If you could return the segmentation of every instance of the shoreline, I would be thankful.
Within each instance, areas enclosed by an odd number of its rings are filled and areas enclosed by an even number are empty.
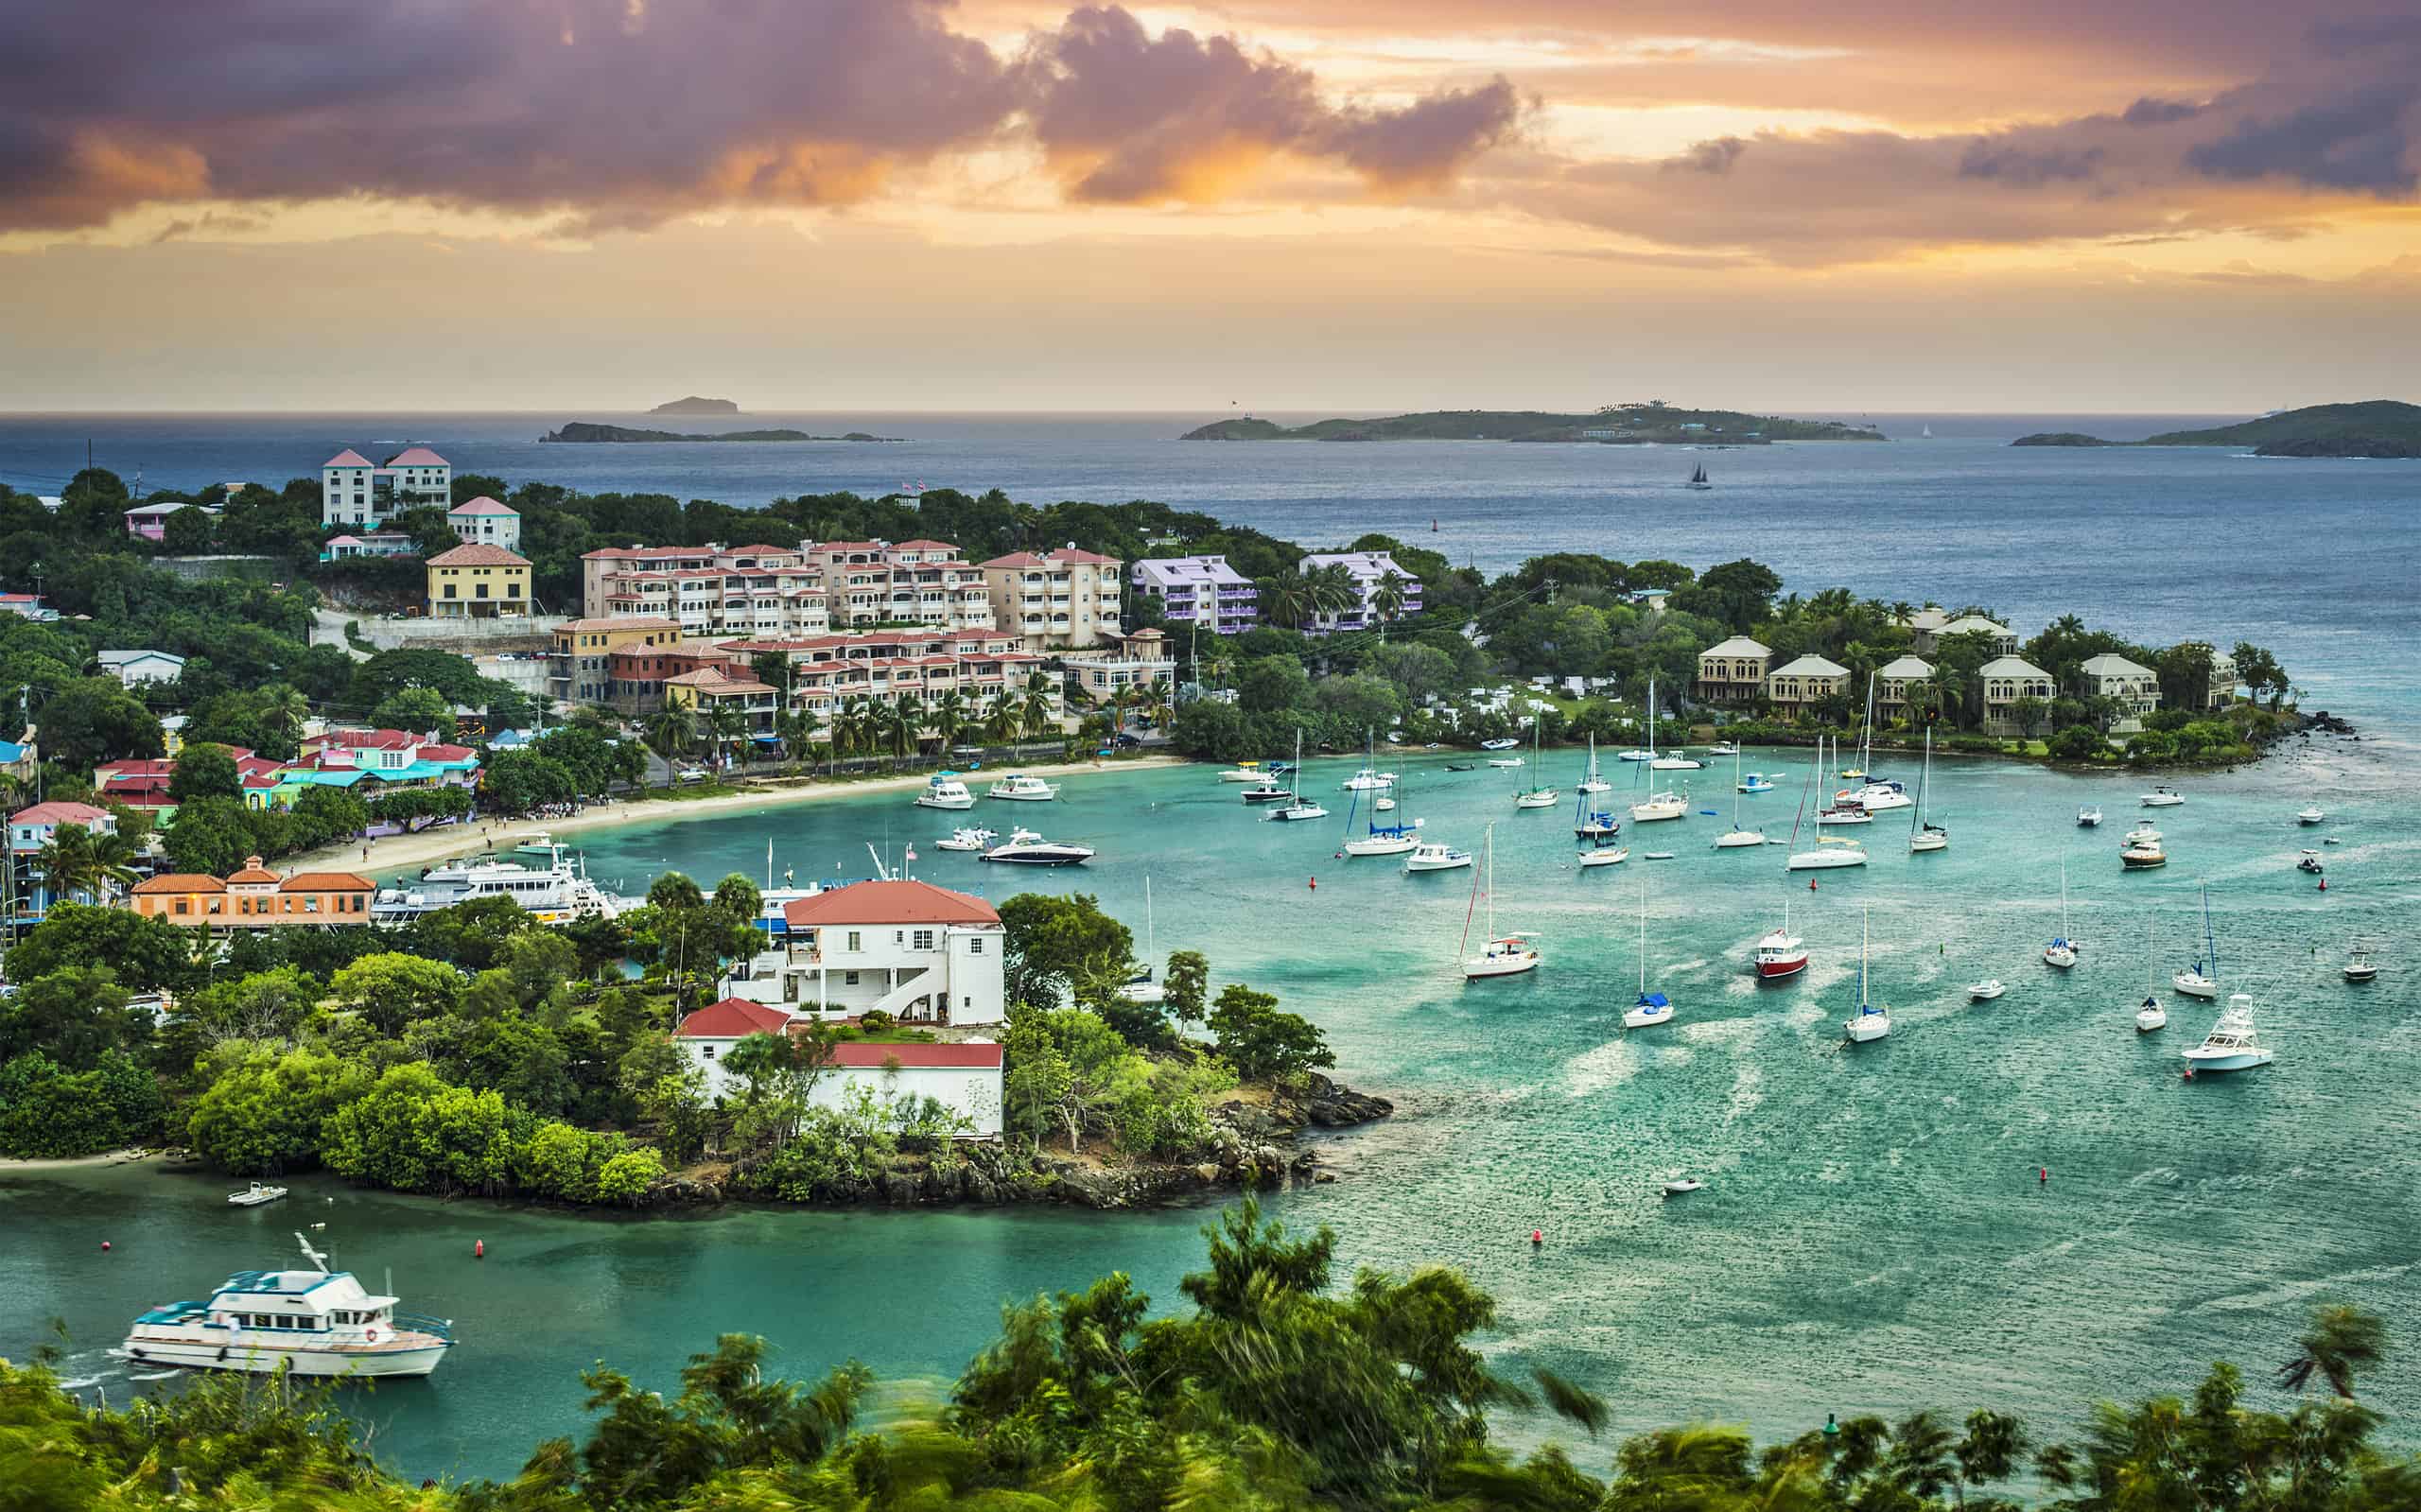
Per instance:
[[[931,773],[842,781],[816,778],[690,799],[609,799],[592,803],[576,816],[553,820],[489,819],[374,840],[327,846],[284,859],[280,864],[290,871],[349,870],[374,877],[495,848],[517,833],[542,829],[554,837],[642,825],[654,821],[710,817],[870,793],[914,791],[927,785]],[[1003,768],[1039,776],[1053,777],[1193,764],[1188,757],[1155,754],[1102,763],[1084,761]]]

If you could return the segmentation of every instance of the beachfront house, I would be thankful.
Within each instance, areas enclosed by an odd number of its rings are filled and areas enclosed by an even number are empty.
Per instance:
[[[2120,710],[2108,728],[2113,734],[2132,734],[2142,730],[2141,717],[2156,710],[2162,699],[2158,673],[2122,655],[2105,652],[2087,659],[2079,668],[2083,693],[2090,698],[2107,698],[2116,701]]]
[[[2018,644],[2017,637],[2010,627],[1979,615],[1967,615],[1949,619],[1933,630],[1912,627],[1915,653],[1927,657],[1937,657],[1942,642],[1952,636],[1979,633],[1988,637],[1994,654],[2000,656],[2014,656]]]
[[[558,702],[606,704],[614,698],[613,667],[615,654],[625,650],[672,646],[680,642],[683,627],[678,620],[665,617],[637,616],[584,617],[565,622],[553,629],[548,690]]]
[[[1061,658],[1071,691],[1079,691],[1096,704],[1106,704],[1123,689],[1148,687],[1160,681],[1174,685],[1176,664],[1160,631],[1149,628],[1119,639],[1106,651],[1068,653]]]
[[[1930,664],[1914,655],[1901,655],[1879,669],[1876,674],[1876,715],[1886,722],[1908,717],[1910,695],[1933,677],[1934,669]]]
[[[1768,678],[1766,696],[1777,714],[1786,718],[1795,718],[1810,712],[1824,699],[1845,695],[1851,675],[1848,669],[1811,652],[1799,657],[1773,671]]]
[[[956,1027],[1000,1024],[1005,1016],[1004,933],[998,911],[981,898],[914,879],[854,882],[787,903],[764,950],[732,966],[720,987],[726,996],[833,1019],[880,1010],[903,1022]]]
[[[1001,1135],[1003,1052],[999,1043],[869,1042],[850,1040],[834,1045],[829,1061],[814,1078],[808,1099],[811,1105],[839,1109],[862,1087],[880,1104],[896,1106],[931,1098],[967,1121],[960,1138],[993,1138]],[[784,1010],[733,996],[689,1014],[673,1032],[675,1044],[704,1076],[708,1097],[734,1097],[742,1084],[723,1069],[732,1050],[753,1034],[789,1034],[805,1020]]]
[[[1752,704],[1764,696],[1773,653],[1769,648],[1748,636],[1735,634],[1699,652],[1693,696],[1701,704],[1738,706]]]
[[[2051,675],[2014,654],[2006,654],[1983,665],[1977,675],[1981,693],[1983,729],[1987,733],[2009,738],[2029,734],[2015,717],[2014,705],[2024,700],[2050,701],[2057,691]]]

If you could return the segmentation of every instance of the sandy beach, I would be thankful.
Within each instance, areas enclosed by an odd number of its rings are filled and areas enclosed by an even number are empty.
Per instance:
[[[510,843],[514,836],[542,828],[556,838],[630,825],[712,817],[740,811],[874,793],[914,791],[926,786],[930,773],[827,782],[812,779],[748,787],[739,791],[688,799],[660,798],[594,802],[576,816],[550,820],[490,819],[321,849],[287,859],[279,864],[285,871],[346,870],[379,877]],[[1047,777],[1085,774],[1112,770],[1128,771],[1185,764],[1183,757],[1156,754],[1104,762],[1087,761],[1018,767],[1013,770]]]

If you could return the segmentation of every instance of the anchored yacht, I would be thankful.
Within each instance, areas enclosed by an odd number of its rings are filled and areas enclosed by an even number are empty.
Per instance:
[[[297,1376],[427,1377],[454,1345],[448,1322],[393,1312],[399,1297],[370,1294],[350,1272],[329,1272],[324,1257],[299,1234],[295,1235],[310,1269],[237,1271],[205,1301],[179,1301],[151,1308],[135,1320],[121,1350],[128,1359],[145,1364],[270,1373],[285,1366]]]
[[[509,897],[546,924],[593,917],[615,917],[636,903],[610,893],[587,879],[584,870],[565,858],[565,846],[549,845],[548,861],[542,868],[488,855],[436,865],[425,870],[417,882],[377,890],[369,909],[373,923],[400,924],[455,905],[491,897]]]

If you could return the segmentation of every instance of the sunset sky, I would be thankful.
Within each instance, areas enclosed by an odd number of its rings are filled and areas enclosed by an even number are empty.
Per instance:
[[[2380,395],[2421,399],[2421,19],[2411,0],[2035,0],[2029,5],[1775,0],[1245,0],[1075,9],[998,0],[9,0],[0,35],[0,408],[635,408],[688,391],[734,395],[753,409],[1081,408],[1303,410],[1585,405],[1639,398],[1797,408],[2232,411]]]

